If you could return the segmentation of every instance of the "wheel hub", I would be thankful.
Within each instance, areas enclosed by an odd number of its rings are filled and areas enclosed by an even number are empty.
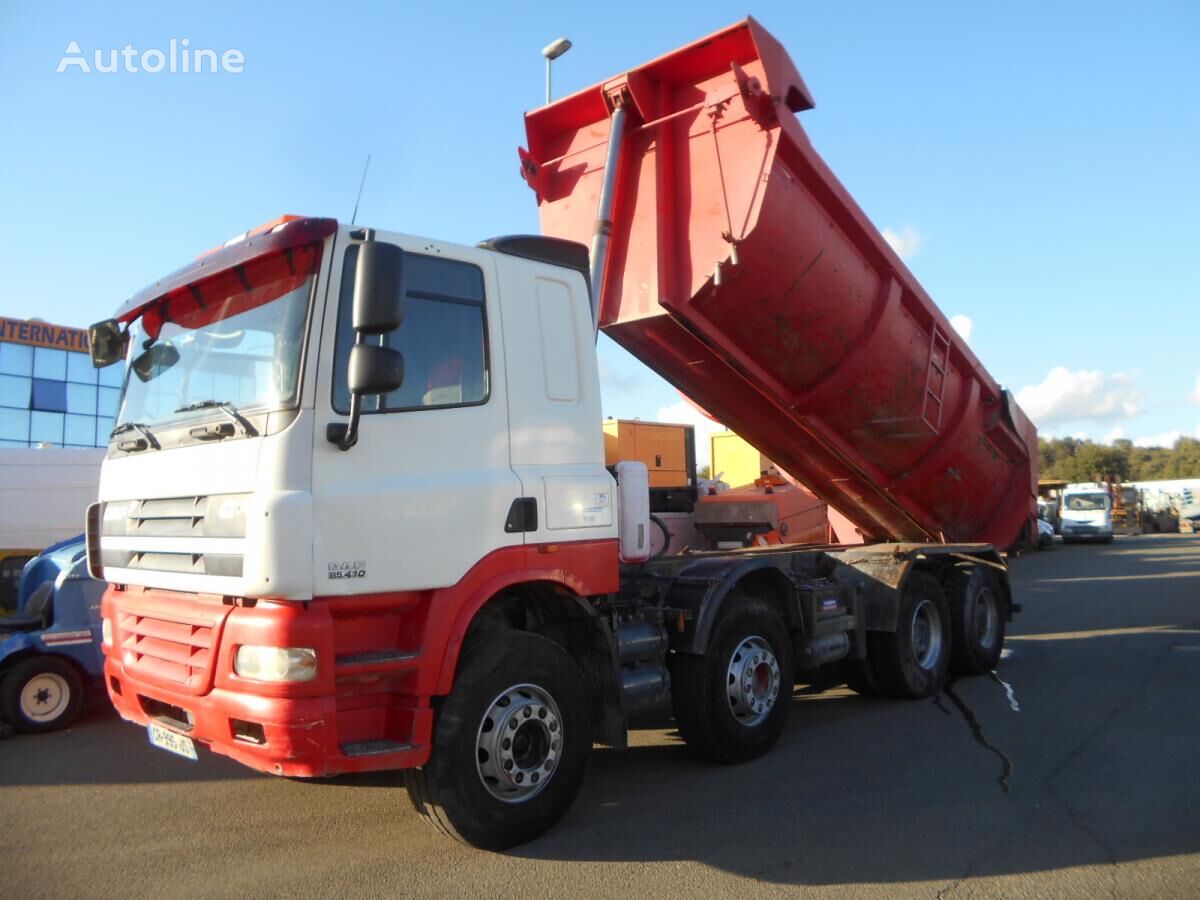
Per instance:
[[[522,684],[508,688],[495,698],[484,713],[477,736],[476,749],[477,771],[485,787],[496,798],[509,803],[524,802],[543,790],[553,775],[560,760],[563,737],[562,718],[553,697],[536,685]]]
[[[48,722],[60,717],[70,703],[70,687],[62,676],[51,672],[44,672],[34,676],[23,687],[20,694],[20,709],[25,718],[33,722]]]
[[[975,603],[976,607],[974,619],[978,644],[985,650],[990,650],[994,647],[998,637],[999,627],[999,614],[995,596],[988,587],[976,593]]]
[[[941,656],[943,639],[940,614],[936,605],[927,598],[919,602],[913,616],[911,634],[913,652],[919,667],[928,671],[935,669]]]
[[[743,725],[756,726],[768,717],[779,696],[781,684],[779,664],[774,653],[766,640],[758,636],[751,636],[742,641],[734,651],[729,662],[727,678],[727,695],[730,708],[735,718]]]

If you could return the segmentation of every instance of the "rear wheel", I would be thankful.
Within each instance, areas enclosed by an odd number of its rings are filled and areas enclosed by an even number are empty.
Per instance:
[[[33,657],[17,663],[5,676],[0,684],[0,704],[3,708],[4,717],[16,731],[26,733],[42,733],[67,727],[77,718],[82,707],[83,682],[77,670],[67,661],[53,657]]]
[[[899,597],[898,623],[896,632],[869,632],[868,639],[871,662],[880,686],[888,695],[900,698],[919,698],[931,696],[940,689],[944,681],[950,659],[949,616],[945,595],[936,579],[923,571],[910,574]]]
[[[464,663],[437,720],[431,758],[423,768],[406,771],[406,782],[413,805],[436,829],[463,842],[484,849],[501,850],[533,839],[553,826],[566,814],[581,787],[592,742],[586,689],[576,664],[563,650],[547,638],[524,632],[508,632],[496,635],[474,648]]]
[[[876,697],[882,696],[884,692],[880,687],[869,658],[859,659],[844,658],[841,662],[841,674],[847,686],[860,695]]]
[[[982,674],[995,669],[1000,660],[1006,629],[1001,588],[992,572],[980,565],[968,570],[954,569],[944,581],[950,607],[952,644],[951,667],[954,672],[962,674]]]
[[[726,763],[739,763],[765,754],[776,742],[786,723],[794,680],[794,662],[791,641],[780,615],[764,601],[735,593],[726,598],[725,606],[712,632],[707,653],[700,655],[677,653],[670,659],[672,683],[671,694],[676,723],[689,748],[710,760]]]

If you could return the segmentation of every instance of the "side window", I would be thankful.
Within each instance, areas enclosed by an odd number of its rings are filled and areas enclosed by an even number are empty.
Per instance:
[[[481,404],[488,400],[489,388],[483,277],[480,269],[468,263],[409,253],[405,260],[406,283],[405,318],[399,329],[378,339],[403,354],[405,365],[404,384],[397,390],[383,397],[364,397],[363,413],[395,412]],[[333,382],[333,408],[340,413],[349,413],[347,370],[349,353],[355,339],[352,323],[353,284],[359,245],[355,244],[346,249],[340,286]]]

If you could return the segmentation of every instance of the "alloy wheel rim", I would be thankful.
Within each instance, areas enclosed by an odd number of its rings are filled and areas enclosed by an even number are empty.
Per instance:
[[[736,720],[744,726],[751,727],[761,724],[770,714],[779,697],[781,682],[779,663],[769,643],[762,637],[756,635],[745,638],[733,651],[727,669],[726,685],[729,707]]]
[[[481,781],[492,796],[506,803],[524,803],[541,792],[551,780],[560,762],[564,735],[562,717],[552,696],[540,687],[530,684],[518,684],[503,690],[489,705],[481,720],[476,742],[476,766]]]
[[[998,637],[999,615],[995,596],[990,588],[985,588],[977,593],[975,600],[975,613],[974,617],[977,641],[982,648],[989,650],[993,649]]]
[[[917,605],[912,619],[911,638],[914,655],[920,668],[930,672],[936,667],[941,655],[943,640],[940,614],[936,605],[930,599],[923,599]]]

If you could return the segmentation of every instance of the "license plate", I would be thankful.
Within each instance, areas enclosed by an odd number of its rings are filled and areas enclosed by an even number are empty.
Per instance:
[[[197,761],[198,757],[193,740],[151,722],[148,726],[149,741],[152,745],[192,760]]]

